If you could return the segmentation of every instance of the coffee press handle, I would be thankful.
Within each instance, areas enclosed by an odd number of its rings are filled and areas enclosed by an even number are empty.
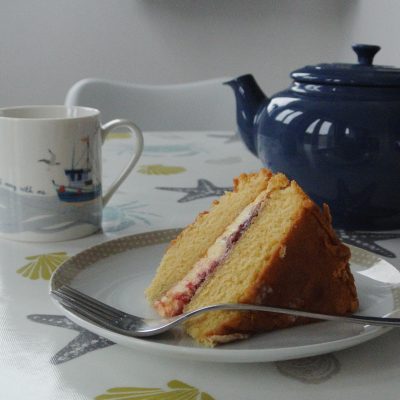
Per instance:
[[[108,134],[113,130],[117,128],[123,127],[128,128],[131,132],[135,134],[136,138],[136,146],[135,151],[130,160],[128,164],[121,173],[119,177],[113,182],[104,195],[102,199],[103,207],[106,205],[112,196],[127,177],[134,167],[138,161],[143,151],[144,143],[143,135],[139,127],[131,121],[124,119],[115,119],[104,124],[101,128],[102,142],[104,142]]]

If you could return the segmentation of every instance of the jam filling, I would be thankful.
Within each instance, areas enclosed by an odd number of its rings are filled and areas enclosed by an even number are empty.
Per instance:
[[[206,255],[199,260],[182,280],[176,284],[163,295],[160,300],[155,301],[154,306],[158,313],[164,317],[170,317],[181,314],[184,308],[191,300],[198,289],[203,283],[229,255],[235,245],[242,236],[257,215],[267,199],[267,192],[262,192],[259,196],[242,211],[232,224],[227,227],[222,235],[216,239],[215,243],[209,248]]]

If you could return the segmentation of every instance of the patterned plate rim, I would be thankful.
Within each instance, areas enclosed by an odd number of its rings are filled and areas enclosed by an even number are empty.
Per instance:
[[[371,326],[369,330],[362,334],[362,340],[351,337],[344,340],[340,340],[303,346],[304,352],[300,354],[292,355],[291,351],[299,347],[289,347],[284,349],[278,358],[268,353],[269,349],[229,349],[229,356],[227,351],[217,348],[188,348],[175,345],[154,342],[141,338],[128,338],[139,343],[135,348],[158,354],[163,353],[172,357],[204,361],[227,362],[263,362],[284,360],[321,354],[342,350],[367,341],[387,332],[392,328]],[[107,241],[90,247],[78,253],[67,260],[53,273],[49,283],[49,291],[57,288],[61,285],[72,281],[76,275],[86,268],[99,260],[137,248],[170,242],[181,232],[183,228],[174,228],[147,232],[125,236]],[[377,261],[384,262],[391,265],[388,261],[366,250],[347,244],[351,251],[351,262],[365,265],[372,264]],[[97,333],[106,337],[118,343],[118,339],[123,336],[101,328],[90,322],[86,321],[67,310],[54,300],[55,304],[65,313],[76,320],[74,322],[79,323],[88,329],[94,328],[98,329]],[[397,300],[392,291],[393,303]]]

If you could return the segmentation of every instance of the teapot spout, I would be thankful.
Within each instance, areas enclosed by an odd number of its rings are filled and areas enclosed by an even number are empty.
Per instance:
[[[247,147],[253,154],[257,155],[256,144],[256,131],[255,133],[256,117],[260,109],[261,105],[269,101],[266,96],[260,88],[254,78],[251,74],[246,74],[224,83],[232,88],[234,92],[236,100],[236,115],[239,134]]]

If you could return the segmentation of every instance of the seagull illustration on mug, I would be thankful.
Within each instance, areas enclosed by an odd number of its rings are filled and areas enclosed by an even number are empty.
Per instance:
[[[58,162],[56,162],[56,156],[49,148],[48,151],[50,154],[50,158],[48,159],[43,158],[43,159],[38,160],[38,162],[42,162],[50,166],[60,165],[60,163]]]

